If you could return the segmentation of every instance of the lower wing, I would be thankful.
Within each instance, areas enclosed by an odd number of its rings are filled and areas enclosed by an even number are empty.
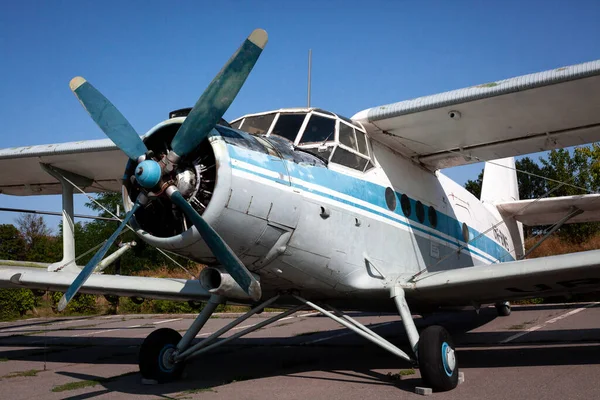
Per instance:
[[[123,276],[93,274],[83,285],[79,292],[94,294],[101,294],[171,300],[207,300],[211,294],[201,286],[199,280],[193,280],[162,278]],[[0,265],[0,287],[7,288],[21,288],[38,289],[65,292],[78,274],[64,271],[58,272],[50,272],[44,269],[23,267],[8,267]]]
[[[457,305],[481,304],[507,300],[579,293],[600,290],[600,250],[583,252],[488,265],[476,266],[437,272],[426,272],[404,286],[407,297],[432,304]]]

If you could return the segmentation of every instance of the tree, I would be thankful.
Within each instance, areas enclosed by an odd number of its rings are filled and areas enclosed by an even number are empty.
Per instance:
[[[30,214],[21,214],[17,219],[17,223],[22,236],[25,242],[25,257],[21,260],[40,262],[46,262],[50,263],[60,261],[62,254],[62,241],[58,238],[52,235],[51,231],[46,224],[43,217]]]
[[[465,184],[465,188],[470,192],[477,198],[480,199],[481,197],[481,192],[483,180],[484,171],[483,168],[478,176],[477,180],[473,181],[474,180],[468,180]]]
[[[152,246],[148,245],[130,230],[125,229],[107,254],[109,254],[117,249],[117,243],[124,242],[136,241],[137,245],[125,253],[121,258],[122,274],[129,274],[136,271],[152,269],[163,265],[172,268],[177,266]],[[76,252],[78,256],[98,244],[103,242],[115,231],[119,224],[118,222],[99,220],[83,224],[79,223],[75,224]],[[113,217],[99,205],[115,213],[118,204],[123,211],[121,193],[107,192],[98,194],[96,200],[100,205],[94,202],[89,202],[85,205],[95,211],[99,211],[101,217]],[[85,265],[96,252],[92,251],[77,261],[77,265]],[[176,260],[183,265],[188,265],[190,260],[175,256]]]
[[[517,176],[519,187],[519,199],[535,199],[545,196],[549,197],[568,196],[592,193],[597,193],[600,189],[600,163],[595,160],[600,160],[600,146],[595,144],[591,146],[576,147],[572,150],[563,149],[553,150],[549,152],[546,158],[540,156],[540,165],[527,156],[516,162]],[[578,223],[564,225],[558,232],[563,239],[576,242],[583,241],[600,231],[600,223]],[[480,199],[483,178],[483,170],[476,181],[468,180],[464,187]]]
[[[539,177],[544,175],[542,168],[529,157],[525,157],[516,161],[517,177],[519,189],[519,195],[520,199],[528,199],[537,198],[545,194],[546,190],[546,179]],[[483,168],[476,180],[468,180],[465,184],[465,188],[475,196],[480,199],[484,173]]]
[[[31,214],[21,214],[16,221],[20,231],[29,247],[33,245],[35,241],[41,237],[47,236],[51,235],[51,230],[47,226],[42,216],[38,216]]]
[[[2,224],[0,227],[0,259],[5,260],[24,260],[26,252],[26,243],[24,238],[15,226],[11,224]]]

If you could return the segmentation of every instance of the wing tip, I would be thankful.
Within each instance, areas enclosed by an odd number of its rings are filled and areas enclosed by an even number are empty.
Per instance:
[[[76,76],[70,81],[69,85],[71,90],[74,91],[76,90],[82,85],[86,82],[85,78],[84,78],[80,76]]]
[[[248,38],[249,42],[250,41],[260,48],[264,49],[268,41],[268,35],[266,31],[262,29],[258,28],[260,29],[255,29],[250,35]]]

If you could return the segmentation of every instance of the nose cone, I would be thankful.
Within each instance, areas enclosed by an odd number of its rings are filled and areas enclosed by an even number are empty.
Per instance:
[[[150,189],[154,187],[159,183],[161,176],[161,169],[159,165],[156,161],[150,160],[145,160],[136,167],[135,174],[136,179],[139,184],[146,189]]]

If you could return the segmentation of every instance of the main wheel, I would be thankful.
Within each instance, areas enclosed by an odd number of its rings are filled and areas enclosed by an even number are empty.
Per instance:
[[[506,302],[498,303],[495,304],[495,307],[499,316],[509,316],[511,313],[511,308],[510,304],[507,300]]]
[[[141,346],[139,353],[139,368],[143,378],[155,380],[159,382],[168,382],[178,379],[182,374],[184,365],[183,362],[176,363],[172,361],[171,357],[175,350],[177,345],[181,339],[181,335],[175,330],[168,328],[162,328],[152,332],[144,341]]]
[[[420,335],[418,346],[418,356],[419,366],[424,383],[430,387],[435,391],[447,391],[455,388],[458,383],[458,374],[459,370],[456,358],[454,344],[450,335],[447,330],[440,326],[429,326]]]

